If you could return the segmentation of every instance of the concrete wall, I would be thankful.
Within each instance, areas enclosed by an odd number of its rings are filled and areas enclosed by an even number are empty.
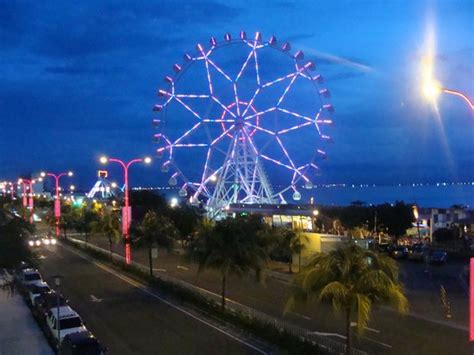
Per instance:
[[[345,240],[345,236],[307,232],[303,232],[302,234],[307,237],[303,240],[305,247],[301,254],[301,263],[303,267],[315,254],[320,253],[326,253],[336,248]],[[293,257],[293,263],[296,267],[296,271],[299,263],[299,257],[296,253]]]

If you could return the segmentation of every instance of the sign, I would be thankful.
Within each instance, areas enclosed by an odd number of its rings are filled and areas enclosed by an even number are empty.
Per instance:
[[[152,247],[151,254],[153,259],[157,259],[158,257],[158,248],[154,247],[153,249]]]

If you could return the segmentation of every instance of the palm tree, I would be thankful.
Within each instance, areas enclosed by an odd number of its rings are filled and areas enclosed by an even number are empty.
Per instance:
[[[148,248],[149,266],[150,275],[153,276],[152,249],[154,245],[165,247],[168,251],[172,248],[174,239],[176,239],[178,232],[172,221],[167,217],[160,215],[159,216],[153,211],[148,211],[137,230],[145,242]]]
[[[193,246],[192,250],[198,258],[199,262],[199,273],[206,269],[214,269],[220,271],[222,279],[221,284],[221,306],[224,310],[226,302],[226,281],[229,275],[233,274],[239,276],[249,272],[251,270],[256,270],[266,261],[266,253],[258,244],[256,238],[250,237],[248,219],[240,217],[235,218],[231,218],[217,222],[214,227],[208,223],[204,223],[201,227],[198,233],[198,237]]]
[[[276,232],[280,241],[280,249],[285,255],[288,260],[288,270],[290,274],[293,273],[292,264],[293,266],[293,255],[298,253],[299,265],[299,271],[301,271],[301,253],[306,247],[304,243],[308,241],[308,237],[300,231],[292,229],[284,228],[279,228],[277,232]]]
[[[290,243],[289,248],[291,253],[293,254],[297,254],[298,256],[298,272],[301,272],[301,257],[302,251],[306,248],[306,244],[304,243],[308,242],[308,236],[304,235],[302,231],[296,230],[294,234],[290,240]],[[292,255],[291,257],[291,262],[292,260]]]
[[[295,280],[295,287],[292,295],[287,303],[285,312],[300,304],[306,304],[312,301],[323,302],[329,302],[335,311],[344,313],[346,322],[346,350],[348,355],[351,351],[352,344],[351,333],[351,316],[356,315],[358,333],[361,334],[369,321],[372,304],[387,304],[403,314],[408,311],[408,301],[398,280],[398,268],[395,262],[388,257],[366,250],[354,245],[346,245],[326,254],[319,254],[314,257]]]
[[[113,244],[118,242],[121,238],[120,223],[119,219],[117,215],[111,211],[104,209],[99,219],[91,223],[92,229],[94,232],[103,234],[107,237],[109,244],[109,248],[111,261],[113,261]]]
[[[87,247],[92,230],[93,222],[98,220],[98,215],[94,210],[90,209],[82,208],[79,214],[79,216],[77,220],[76,227],[77,231],[83,234],[85,238],[85,242]]]

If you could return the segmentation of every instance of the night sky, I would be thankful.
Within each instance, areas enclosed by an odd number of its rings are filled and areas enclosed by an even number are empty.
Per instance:
[[[474,0],[419,1],[212,1],[20,1],[1,0],[0,6],[0,179],[15,179],[21,174],[46,170],[52,171],[75,170],[77,184],[84,189],[93,183],[101,154],[125,159],[154,154],[152,119],[157,89],[163,86],[163,77],[172,73],[172,64],[181,62],[184,52],[193,51],[197,42],[207,44],[211,35],[221,41],[226,31],[236,36],[243,29],[251,36],[259,30],[265,39],[275,34],[280,41],[290,41],[293,50],[300,49],[316,64],[318,73],[324,76],[336,111],[333,118],[336,124],[327,130],[335,142],[324,148],[328,154],[315,183],[363,183],[394,184],[411,182],[472,181],[474,174],[474,114],[459,98],[443,94],[438,101],[439,116],[421,96],[419,62],[426,49],[426,33],[431,27],[435,34],[435,66],[437,78],[446,86],[474,96]],[[135,166],[132,185],[164,185],[169,176],[160,172],[158,163],[146,168]]]

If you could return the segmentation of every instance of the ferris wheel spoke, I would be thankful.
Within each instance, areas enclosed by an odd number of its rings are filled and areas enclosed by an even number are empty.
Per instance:
[[[190,107],[179,98],[175,97],[175,100],[180,103],[183,107],[191,113],[197,118],[200,120],[202,120],[201,116],[197,113]]]
[[[312,122],[305,122],[305,123],[288,128],[277,132],[277,134],[282,135],[291,131],[299,129],[312,124]]]
[[[224,110],[234,118],[238,117],[221,102],[220,101],[217,97],[213,96],[211,96],[212,100],[213,100],[222,107],[223,111]]]
[[[261,88],[259,86],[256,91],[254,93],[251,99],[247,105],[242,115],[244,118],[250,108],[252,107],[253,103],[257,96],[260,92]]]
[[[237,82],[243,73],[249,62],[251,58],[255,53],[255,48],[250,51],[250,52],[242,66],[235,80],[235,82]]]
[[[264,132],[273,136],[277,135],[276,134],[276,133],[270,130],[268,130],[262,127],[254,125],[248,122],[245,122],[245,125],[251,128],[259,131]]]
[[[284,99],[292,86],[293,86],[294,82],[296,81],[297,75],[294,75],[290,82],[285,89],[282,95],[279,99],[276,105],[278,107]]]
[[[237,83],[234,82],[233,87],[234,93],[235,105],[237,113],[237,116],[240,116],[240,102],[238,94]]]
[[[218,66],[209,58],[207,58],[207,62],[213,67],[221,74],[230,82],[232,83],[234,81]]]
[[[284,154],[288,160],[288,161],[293,169],[297,169],[296,168],[294,164],[294,163],[289,155],[287,150],[284,146],[281,140],[277,135],[275,138],[278,143]]]
[[[262,88],[265,88],[273,85],[277,83],[293,77],[297,75],[297,74],[293,72],[285,76],[279,78],[270,82],[266,83],[262,85]]]
[[[228,129],[224,131],[215,139],[211,142],[210,146],[214,146],[216,144],[223,138],[232,131],[235,127],[235,125],[230,126]]]
[[[211,97],[210,95],[192,94],[175,94],[177,95],[173,95],[177,98],[188,98],[192,99],[196,98],[203,99],[207,99]]]
[[[187,137],[192,133],[198,129],[201,125],[203,123],[199,122],[196,124],[190,129],[186,132],[173,143],[175,144],[180,143],[183,139]]]
[[[277,107],[272,107],[268,109],[260,112],[255,113],[251,115],[246,116],[244,119],[246,121],[258,116],[260,117],[261,116],[267,113],[277,110]]]

